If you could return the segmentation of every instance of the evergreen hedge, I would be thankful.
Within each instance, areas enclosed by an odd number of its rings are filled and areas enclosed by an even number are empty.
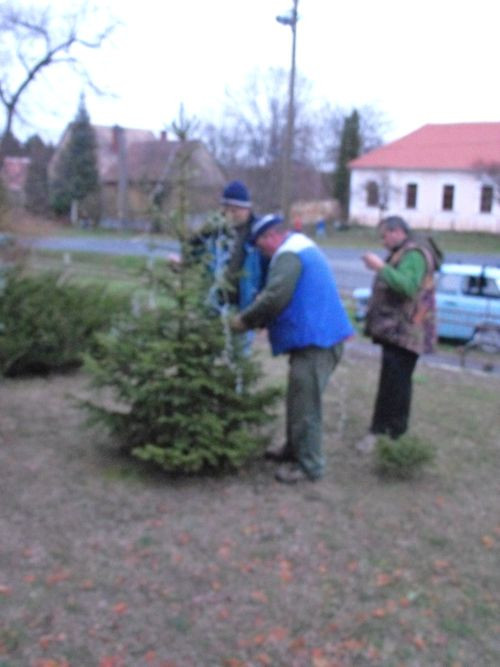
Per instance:
[[[105,288],[94,285],[81,286],[62,282],[61,276],[53,273],[46,273],[35,276],[27,276],[11,270],[6,276],[0,296],[0,374],[9,376],[56,371],[83,364],[84,354],[92,348],[96,332],[109,329],[114,316],[128,308],[128,298],[109,295]]]

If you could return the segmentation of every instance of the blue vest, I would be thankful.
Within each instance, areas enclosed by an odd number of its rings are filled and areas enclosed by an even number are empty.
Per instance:
[[[268,329],[272,352],[276,355],[295,349],[311,346],[328,348],[346,339],[355,333],[339,297],[332,271],[325,256],[313,241],[301,233],[294,233],[287,237],[274,255],[271,264],[281,252],[295,252],[302,264],[302,270],[291,300],[287,306],[270,324]]]

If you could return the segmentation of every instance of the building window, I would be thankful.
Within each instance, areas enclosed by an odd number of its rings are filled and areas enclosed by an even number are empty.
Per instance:
[[[454,185],[443,185],[443,189],[442,210],[449,211],[453,210],[454,196]]]
[[[494,194],[492,186],[482,186],[481,190],[480,211],[482,213],[491,213],[493,206],[493,194]]]
[[[417,206],[417,184],[413,183],[408,183],[406,187],[406,209],[415,209]]]
[[[367,206],[373,207],[377,207],[379,204],[379,188],[377,182],[373,181],[369,181],[366,186],[367,194],[367,201],[366,199]]]

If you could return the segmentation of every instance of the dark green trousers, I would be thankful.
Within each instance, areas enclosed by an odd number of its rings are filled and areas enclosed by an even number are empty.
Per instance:
[[[325,462],[322,447],[322,396],[331,375],[342,355],[343,343],[329,348],[308,347],[291,351],[289,358],[288,386],[286,403],[287,431],[286,450],[295,461],[300,465],[309,477],[315,479],[320,478],[324,472]]]

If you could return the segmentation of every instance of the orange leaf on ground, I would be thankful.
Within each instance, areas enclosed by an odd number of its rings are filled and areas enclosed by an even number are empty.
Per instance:
[[[226,560],[230,557],[231,553],[231,548],[228,544],[224,544],[218,549],[217,553],[219,557],[225,560]]]
[[[359,568],[359,561],[353,560],[347,564],[347,570],[352,573],[357,572]]]
[[[385,573],[379,573],[376,578],[376,586],[379,587],[383,587],[389,585],[393,580],[392,576]]]
[[[278,626],[271,629],[268,634],[268,641],[276,642],[280,642],[287,638],[289,633],[287,629],[283,627]]]
[[[98,667],[124,667],[124,662],[122,656],[105,656],[101,658],[98,664]]]
[[[128,604],[122,601],[117,603],[112,607],[113,612],[120,615],[126,613],[128,610]]]
[[[192,541],[192,536],[187,532],[184,532],[180,533],[177,539],[177,543],[180,545],[184,546],[188,544]]]
[[[387,611],[386,609],[382,607],[377,607],[379,608],[374,609],[371,614],[374,618],[382,618],[386,616],[387,615]]]
[[[4,585],[0,585],[0,595],[7,596],[11,595],[12,591],[11,587]]]
[[[416,647],[416,648],[420,650],[424,650],[427,646],[425,641],[420,635],[416,635],[412,638],[412,642]]]
[[[256,590],[251,592],[251,598],[257,602],[264,603],[262,604],[267,604],[269,600],[267,594],[263,591],[260,590]]]
[[[46,577],[46,584],[52,585],[70,579],[71,573],[67,570],[62,569],[55,571]]]
[[[290,582],[293,578],[292,566],[291,562],[287,560],[282,558],[279,562],[279,575],[281,580],[286,583]]]
[[[259,653],[256,657],[257,661],[261,664],[265,666],[268,666],[273,665],[273,662],[269,655],[265,653]]]
[[[441,571],[449,568],[450,566],[450,561],[448,560],[435,560],[433,565],[436,570]]]
[[[299,652],[305,649],[306,645],[306,642],[304,637],[297,637],[291,641],[289,645],[289,650],[293,652]]]
[[[495,541],[493,537],[489,535],[486,535],[482,536],[481,541],[484,547],[488,549],[492,549],[495,545]]]
[[[230,612],[228,608],[224,607],[217,612],[217,618],[220,620],[226,620],[231,616]]]

